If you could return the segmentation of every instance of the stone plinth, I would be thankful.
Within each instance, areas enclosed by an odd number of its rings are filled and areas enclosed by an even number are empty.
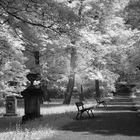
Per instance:
[[[30,86],[21,93],[21,94],[24,98],[24,104],[25,114],[22,118],[22,121],[23,123],[28,120],[34,119],[40,117],[41,117],[40,112],[40,105],[43,94],[42,90],[39,88],[37,88],[33,85]]]
[[[17,100],[15,96],[7,96],[6,99],[6,114],[3,116],[17,116]]]

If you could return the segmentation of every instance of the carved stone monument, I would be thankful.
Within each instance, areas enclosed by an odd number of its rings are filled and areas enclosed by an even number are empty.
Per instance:
[[[22,118],[22,123],[23,123],[28,120],[34,119],[40,117],[41,117],[40,112],[40,106],[41,100],[43,96],[43,93],[41,89],[34,86],[36,85],[33,84],[34,82],[37,78],[37,74],[31,74],[31,73],[27,75],[27,77],[31,84],[30,85],[28,88],[21,92],[22,97],[23,95],[24,100],[24,104],[25,114]]]
[[[3,115],[5,116],[17,116],[17,100],[15,96],[7,96],[6,99],[6,114]]]

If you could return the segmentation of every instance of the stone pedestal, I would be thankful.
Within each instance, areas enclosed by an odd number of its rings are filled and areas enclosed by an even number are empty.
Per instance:
[[[34,119],[40,117],[41,117],[40,112],[40,106],[42,94],[42,90],[41,89],[37,89],[37,88],[33,86],[31,87],[30,87],[25,90],[21,93],[24,98],[24,104],[25,114],[22,119],[23,123],[24,122],[28,120]]]
[[[28,80],[30,80],[31,84],[29,87],[22,92],[21,93],[22,97],[23,95],[24,100],[24,104],[25,114],[22,118],[22,123],[26,122],[26,121],[34,119],[43,116],[41,115],[40,114],[40,104],[43,96],[43,92],[40,88],[36,88],[33,84],[33,83],[36,78],[35,76],[37,75],[34,74],[31,74],[27,75]]]
[[[40,112],[40,106],[42,95],[42,90],[40,89],[38,89],[34,86],[31,87],[31,86],[25,90],[21,93],[24,98],[24,104],[25,114],[22,118],[22,121],[23,123],[28,120],[34,119],[40,117],[41,117]]]
[[[3,116],[17,116],[17,100],[15,96],[7,96],[6,99],[6,114]]]

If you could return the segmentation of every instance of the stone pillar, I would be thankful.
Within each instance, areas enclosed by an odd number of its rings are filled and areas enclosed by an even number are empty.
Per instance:
[[[7,96],[6,99],[6,114],[3,116],[17,116],[17,100],[15,96]]]

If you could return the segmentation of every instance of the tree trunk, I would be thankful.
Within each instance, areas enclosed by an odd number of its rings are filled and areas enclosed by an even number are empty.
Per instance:
[[[83,86],[81,84],[81,89],[79,95],[79,99],[80,101],[84,101],[86,99],[84,99]]]
[[[69,83],[68,81],[67,89],[65,93],[65,98],[63,104],[70,104],[71,99],[73,91],[75,80],[75,74],[71,74],[69,78]]]
[[[48,83],[48,82],[44,80],[43,81],[42,79],[41,84],[40,86],[43,92],[44,101],[46,101],[51,102],[50,97],[50,93],[48,89],[48,85],[47,87]]]
[[[96,93],[96,97],[100,97],[100,95],[99,84],[99,80],[95,80],[95,87]]]
[[[47,86],[44,86],[44,84],[41,88],[43,92],[43,97],[45,102],[46,101],[51,102],[50,95],[49,90],[48,92]]]
[[[63,104],[70,104],[71,99],[72,95],[75,82],[75,75],[76,61],[76,56],[77,52],[76,54],[76,48],[72,47],[71,49],[71,53],[70,66],[70,73],[69,80],[67,85],[67,89],[65,93],[65,98]]]

